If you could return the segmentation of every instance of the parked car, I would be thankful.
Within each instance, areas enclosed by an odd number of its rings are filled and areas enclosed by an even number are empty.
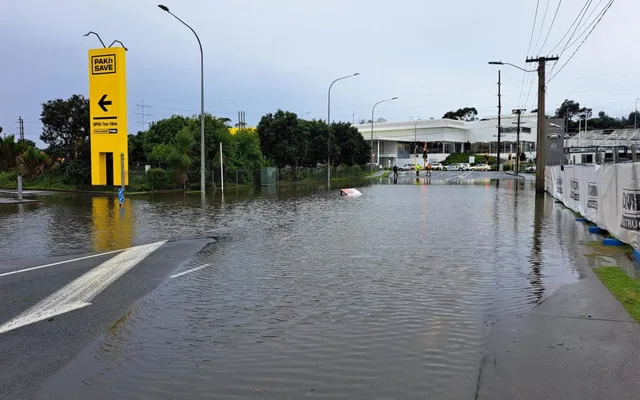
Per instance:
[[[488,164],[480,163],[481,164],[477,164],[471,167],[470,170],[477,171],[490,171],[491,169],[491,168]]]
[[[403,166],[398,168],[399,171],[411,171],[415,170],[415,165],[413,164],[411,164],[407,163],[409,164],[404,164]]]
[[[457,163],[454,163],[443,167],[443,170],[448,171],[462,171],[464,170],[462,165]]]
[[[432,171],[433,170],[437,170],[439,171],[444,170],[444,166],[440,163],[434,163],[436,164],[431,164]]]
[[[529,166],[524,170],[527,172],[536,172],[536,167],[532,165],[533,166]]]
[[[468,163],[459,163],[460,167],[461,165],[462,170],[467,171],[469,171],[471,169],[471,165]]]

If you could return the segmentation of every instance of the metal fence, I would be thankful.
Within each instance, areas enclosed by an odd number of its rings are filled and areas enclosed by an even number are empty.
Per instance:
[[[182,190],[183,188],[173,170],[161,164],[132,163],[129,168],[129,184],[140,190]],[[276,169],[277,182],[327,182],[327,168],[315,168],[303,167],[293,168],[288,167]],[[223,168],[224,185],[260,185],[260,169],[246,168]],[[331,168],[331,179],[355,179],[363,176],[363,174],[368,173],[368,169],[358,166],[340,166]],[[216,187],[220,186],[222,182],[220,168],[206,170],[206,184]],[[199,187],[200,179],[200,170],[195,169],[188,171],[185,189]],[[150,165],[152,167],[147,171],[146,165]]]

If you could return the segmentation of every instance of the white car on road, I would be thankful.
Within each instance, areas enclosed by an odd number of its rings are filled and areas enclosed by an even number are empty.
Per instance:
[[[490,171],[491,169],[491,168],[488,164],[480,163],[482,164],[477,164],[471,167],[470,170],[475,171]]]

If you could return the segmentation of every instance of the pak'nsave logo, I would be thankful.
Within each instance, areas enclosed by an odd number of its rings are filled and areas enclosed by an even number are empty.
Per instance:
[[[560,176],[558,176],[556,180],[556,192],[560,194],[564,193],[563,192],[563,178]]]
[[[571,179],[570,182],[570,198],[576,201],[579,201],[580,197],[579,190],[579,181],[576,179]]]
[[[596,183],[594,182],[588,182],[587,185],[587,208],[591,208],[597,210],[598,208],[598,187]]]
[[[622,198],[622,212],[621,227],[625,229],[639,231],[640,229],[640,190],[628,189],[623,189]]]

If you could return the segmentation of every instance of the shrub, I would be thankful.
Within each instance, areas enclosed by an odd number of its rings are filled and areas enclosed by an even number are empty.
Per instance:
[[[62,182],[68,185],[79,186],[86,185],[90,184],[91,173],[90,164],[88,161],[80,160],[73,160],[62,165]]]
[[[146,178],[148,187],[152,190],[169,189],[173,187],[173,178],[171,172],[161,168],[152,168],[147,171]]]

